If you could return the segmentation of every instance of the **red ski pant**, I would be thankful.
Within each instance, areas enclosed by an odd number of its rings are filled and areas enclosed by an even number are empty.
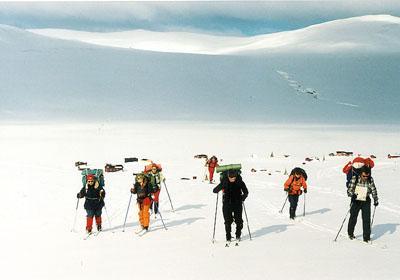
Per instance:
[[[93,216],[89,216],[87,217],[86,230],[92,230],[93,220]],[[97,216],[95,217],[96,225],[100,225],[102,224],[102,220],[101,216]]]
[[[209,172],[209,176],[210,182],[214,179],[213,178],[215,167],[210,167],[208,168]]]

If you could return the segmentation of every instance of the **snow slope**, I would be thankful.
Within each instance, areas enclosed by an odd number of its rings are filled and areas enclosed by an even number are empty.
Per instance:
[[[139,30],[106,33],[56,29],[32,29],[31,32],[55,38],[79,41],[98,45],[132,49],[165,52],[205,54],[219,55],[224,54],[249,54],[271,52],[285,53],[289,52],[316,53],[349,52],[399,52],[400,46],[400,18],[389,15],[368,15],[359,17],[337,20],[320,24],[297,30],[250,37],[233,37],[209,35],[184,32],[159,32]]]
[[[214,56],[194,54],[166,53],[123,49],[50,38],[7,26],[0,26],[0,95],[2,99],[0,106],[0,118],[8,120],[93,120],[102,121],[125,120],[191,120],[244,121],[276,123],[299,122],[358,123],[368,122],[381,123],[399,123],[398,107],[400,103],[399,88],[399,53],[387,52],[370,52],[366,53],[346,52],[320,53],[302,53],[296,52],[243,55],[222,55]],[[305,88],[311,88],[318,92],[319,100],[305,95],[298,95],[278,71],[286,73]],[[345,104],[357,105],[352,107]]]
[[[395,183],[399,173],[399,161],[385,158],[388,153],[398,153],[399,127],[356,127],[248,126],[208,123],[188,123],[62,124],[54,125],[35,124],[0,125],[0,172],[2,180],[0,187],[2,196],[0,232],[2,268],[0,274],[3,279],[158,279],[398,279],[400,269],[397,264],[400,254],[399,192]],[[143,237],[136,236],[137,220],[135,205],[131,205],[125,233],[122,229],[133,178],[131,173],[140,169],[143,163],[125,164],[126,172],[106,174],[106,206],[110,221],[103,211],[104,231],[99,236],[83,241],[85,216],[80,200],[75,233],[71,231],[75,213],[76,195],[81,186],[80,175],[73,163],[79,160],[88,161],[91,167],[101,167],[106,163],[122,163],[124,157],[151,158],[162,164],[176,212],[172,212],[164,190],[161,194],[161,208],[168,230],[164,230],[159,219],[151,221],[151,231]],[[211,192],[212,186],[199,180],[180,181],[181,177],[201,176],[203,171],[201,161],[192,158],[198,153],[215,154],[226,163],[243,163],[243,177],[251,193],[245,203],[253,240],[249,241],[246,224],[243,230],[243,241],[239,247],[224,248],[224,229],[220,203],[218,207],[216,243],[211,242],[216,195]],[[377,155],[373,172],[380,200],[372,231],[373,245],[347,240],[345,227],[336,244],[332,241],[350,204],[345,192],[345,178],[340,169],[350,158],[328,157],[327,153],[341,149],[365,155]],[[309,174],[306,215],[291,223],[286,208],[283,214],[277,213],[286,198],[281,186],[286,177],[281,173],[299,165],[306,169]],[[302,166],[305,156],[312,157],[316,156],[327,161],[313,161]],[[360,219],[356,229],[356,237],[361,238]],[[298,215],[302,215],[303,199],[300,197]],[[256,173],[249,172],[251,168],[258,169]],[[269,158],[272,151],[276,157]]]

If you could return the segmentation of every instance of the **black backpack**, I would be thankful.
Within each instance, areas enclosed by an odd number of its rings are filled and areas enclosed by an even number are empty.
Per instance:
[[[293,168],[290,174],[290,176],[294,175],[296,173],[301,174],[307,182],[308,175],[307,177],[307,174],[304,169],[303,169],[299,167],[295,167],[294,170]]]

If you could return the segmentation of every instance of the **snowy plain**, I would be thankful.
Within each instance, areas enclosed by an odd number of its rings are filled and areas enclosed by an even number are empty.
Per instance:
[[[2,123],[0,127],[0,165],[2,204],[0,231],[2,268],[0,274],[3,279],[254,279],[398,279],[400,251],[398,177],[400,169],[398,159],[387,159],[387,154],[400,152],[398,142],[400,131],[397,126],[378,126],[374,127],[301,125],[287,126],[253,124],[183,123],[153,123],[12,124]],[[239,247],[224,248],[224,230],[220,199],[218,209],[216,243],[211,243],[216,196],[212,191],[213,185],[201,180],[204,170],[202,160],[192,158],[199,153],[214,154],[223,160],[221,164],[242,163],[244,179],[251,193],[245,203],[253,241],[249,240],[246,222],[243,231],[243,240]],[[351,158],[327,156],[337,150],[349,150],[364,156],[376,155],[376,165],[373,172],[380,200],[372,230],[372,245],[348,240],[346,236],[346,223],[337,242],[332,242],[350,204],[345,189],[345,177],[341,169]],[[141,237],[134,234],[138,225],[135,203],[131,204],[125,232],[122,231],[133,179],[132,172],[140,171],[146,162],[122,163],[125,157],[149,158],[162,164],[175,211],[171,211],[165,190],[161,194],[161,209],[168,231],[164,230],[160,220],[151,218],[151,232]],[[71,232],[75,214],[76,194],[81,187],[81,175],[74,165],[74,161],[87,161],[92,168],[103,168],[105,163],[124,164],[126,171],[105,174],[107,196],[105,200],[109,219],[103,210],[104,233],[84,241],[85,212],[80,201],[75,232]],[[285,199],[282,184],[287,177],[283,172],[299,165],[308,172],[309,191],[307,195],[306,216],[302,218],[303,198],[300,197],[297,222],[289,222],[287,205],[282,215],[278,212]],[[355,231],[358,239],[362,233],[360,217]],[[303,165],[305,157],[319,157],[319,161],[315,159]],[[197,175],[197,180],[180,180],[193,177]]]

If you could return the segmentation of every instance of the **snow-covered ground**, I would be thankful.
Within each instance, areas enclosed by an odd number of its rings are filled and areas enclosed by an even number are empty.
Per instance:
[[[398,52],[400,45],[400,17],[388,15],[368,15],[364,16],[337,20],[307,27],[302,29],[248,37],[233,37],[191,33],[185,32],[158,32],[143,30],[137,30],[118,32],[93,32],[57,29],[30,29],[31,32],[49,37],[77,41],[104,46],[162,52],[184,53],[218,55],[240,55],[258,54],[267,52],[280,53],[294,52],[307,53],[324,53],[353,51],[358,52]]]
[[[400,123],[398,108],[400,103],[399,86],[399,72],[400,57],[397,45],[399,24],[380,20],[379,16],[375,21],[352,20],[357,23],[332,22],[292,32],[306,32],[303,40],[321,44],[334,44],[330,39],[345,43],[348,37],[362,45],[366,44],[376,51],[361,52],[362,47],[356,47],[353,51],[307,52],[292,51],[275,53],[251,51],[248,55],[209,55],[172,53],[132,50],[57,39],[39,35],[13,27],[0,25],[0,97],[0,118],[8,120],[94,120],[98,121],[159,120],[257,121],[278,123],[293,122],[360,123]],[[370,32],[361,32],[362,27]],[[381,51],[382,43],[386,49]],[[319,38],[316,42],[313,35]],[[311,91],[318,94],[307,94]]]
[[[4,124],[0,125],[1,224],[0,231],[2,267],[0,273],[1,279],[264,279],[398,279],[400,251],[398,177],[400,168],[398,160],[387,159],[387,153],[399,153],[400,128],[387,126],[377,127],[290,126],[199,123],[58,124]],[[122,228],[133,179],[132,172],[142,168],[144,162],[124,164],[126,172],[106,173],[106,204],[109,220],[104,210],[104,233],[83,241],[85,214],[80,200],[76,232],[71,232],[75,213],[76,195],[81,186],[81,177],[74,165],[74,161],[87,161],[91,167],[103,167],[105,163],[123,163],[123,159],[130,156],[152,159],[163,164],[167,185],[176,210],[172,212],[164,189],[161,195],[161,208],[168,230],[164,231],[160,220],[151,219],[151,231],[141,238],[133,234],[137,226],[137,210],[132,202],[125,233]],[[220,204],[218,208],[216,243],[211,243],[216,195],[211,192],[213,186],[200,180],[181,180],[182,177],[202,176],[202,161],[192,158],[198,153],[214,154],[223,159],[222,163],[242,163],[244,180],[250,192],[246,205],[253,240],[249,241],[246,224],[243,230],[243,241],[239,247],[224,248],[224,229]],[[373,245],[347,240],[345,226],[337,243],[332,242],[350,204],[345,192],[345,175],[340,171],[349,158],[327,156],[337,150],[348,150],[367,156],[373,153],[377,158],[373,172],[380,200],[372,230]],[[278,213],[286,197],[281,187],[286,177],[283,172],[295,166],[302,166],[309,174],[309,191],[307,195],[306,216],[290,223],[287,207],[282,215]],[[303,165],[305,157],[319,157],[320,161],[316,160]],[[359,220],[355,233],[359,238],[362,232]],[[301,216],[303,204],[301,197],[297,214]],[[252,167],[258,172],[249,172]]]

